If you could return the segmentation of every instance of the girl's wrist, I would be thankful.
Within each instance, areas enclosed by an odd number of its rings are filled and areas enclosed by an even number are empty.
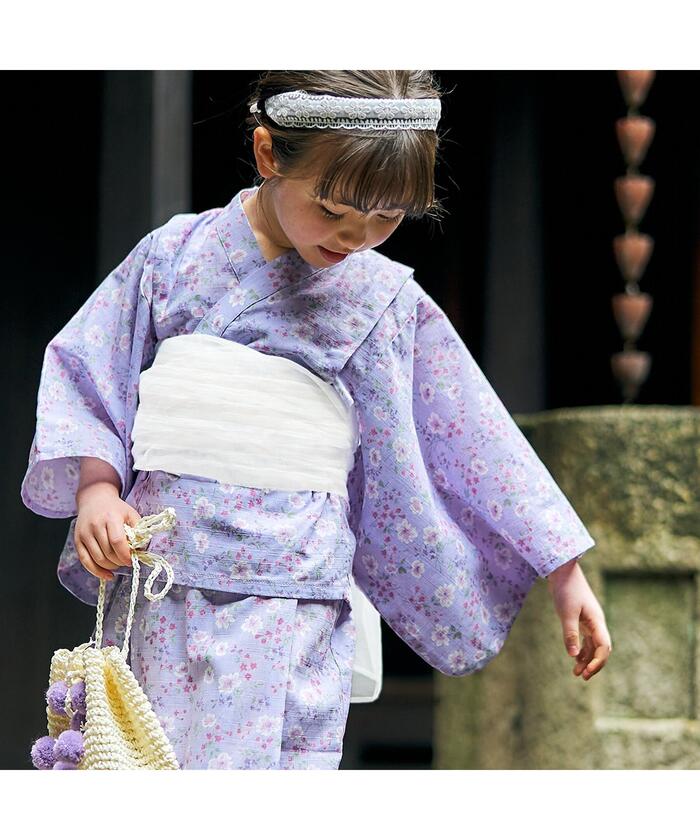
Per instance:
[[[548,584],[556,584],[570,575],[574,571],[578,564],[579,556],[562,564],[555,569],[546,577]]]

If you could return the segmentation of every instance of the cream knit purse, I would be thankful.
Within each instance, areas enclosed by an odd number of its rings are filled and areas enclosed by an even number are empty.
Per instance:
[[[156,514],[142,517],[134,526],[124,525],[131,551],[132,567],[132,585],[123,648],[113,645],[102,647],[106,581],[100,580],[94,638],[72,650],[56,649],[51,661],[47,705],[48,736],[37,739],[32,748],[32,762],[39,769],[88,769],[109,770],[132,769],[180,769],[173,749],[147,697],[126,662],[139,582],[139,560],[154,569],[144,584],[144,596],[152,602],[163,598],[173,584],[173,570],[165,559],[144,550],[153,534],[171,528],[176,520],[175,510],[171,506]],[[167,580],[160,592],[153,594],[151,588],[161,570],[165,571]]]

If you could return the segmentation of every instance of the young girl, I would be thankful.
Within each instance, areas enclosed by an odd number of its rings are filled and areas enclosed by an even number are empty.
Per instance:
[[[338,768],[350,700],[374,699],[379,675],[357,666],[355,645],[373,626],[365,597],[407,644],[437,670],[456,677],[476,672],[498,654],[533,582],[546,576],[576,674],[587,679],[604,665],[611,648],[603,614],[576,560],[595,543],[500,401],[446,316],[414,278],[412,269],[375,251],[406,219],[437,213],[433,183],[440,101],[437,83],[427,71],[283,71],[263,74],[250,101],[255,161],[262,184],[240,190],[226,207],[176,216],[142,239],[47,346],[38,395],[37,427],[21,492],[24,503],[39,515],[73,518],[57,570],[62,584],[84,602],[95,605],[99,578],[108,581],[104,644],[121,644],[130,590],[130,558],[122,525],[171,506],[177,513],[177,526],[152,538],[149,550],[166,558],[175,581],[158,602],[138,595],[129,662],[168,734],[182,768]]]

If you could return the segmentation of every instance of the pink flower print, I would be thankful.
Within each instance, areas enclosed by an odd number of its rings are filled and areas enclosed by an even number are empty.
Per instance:
[[[230,258],[233,263],[240,263],[244,260],[248,253],[243,249],[238,248],[233,250],[230,254]]]
[[[284,546],[291,548],[294,542],[296,534],[294,530],[290,527],[285,525],[277,529],[275,535],[277,543]]]
[[[423,575],[425,570],[425,564],[418,560],[414,560],[411,565],[411,573],[414,577],[419,578]]]
[[[230,567],[231,576],[235,579],[244,580],[250,578],[252,574],[251,570],[247,563],[240,559],[236,559]]]
[[[205,312],[204,308],[200,305],[195,305],[190,308],[190,314],[195,318],[201,318],[204,316]]]
[[[424,403],[429,405],[434,401],[435,395],[435,389],[431,384],[427,383],[420,383],[419,388],[419,392],[422,399]]]
[[[482,603],[480,608],[482,621],[486,625],[490,620],[490,613],[486,606]]]
[[[195,545],[197,551],[202,554],[206,551],[209,545],[209,538],[207,534],[203,532],[192,532],[192,539]]]
[[[419,627],[416,622],[411,619],[407,617],[404,617],[401,622],[401,626],[405,634],[415,639],[419,638],[421,636]]]
[[[215,620],[216,627],[219,629],[228,629],[233,622],[233,610],[229,607],[224,607],[223,609],[217,612]]]
[[[201,723],[202,727],[207,728],[211,728],[216,724],[217,720],[216,715],[209,713],[204,715],[201,719]]]
[[[70,482],[79,478],[80,471],[78,467],[77,469],[72,462],[66,459],[64,472],[67,479]]]
[[[396,529],[397,535],[402,542],[407,543],[414,541],[417,535],[417,531],[405,517],[397,525]]]
[[[217,756],[210,759],[207,766],[210,770],[230,770],[233,766],[233,762],[231,756],[225,752],[219,752]]]
[[[386,421],[388,417],[386,410],[377,405],[373,408],[373,413],[376,418],[381,421]]]
[[[132,337],[130,333],[126,332],[121,334],[118,341],[118,346],[120,351],[124,352],[130,349],[132,342]]]
[[[449,654],[447,659],[450,669],[455,672],[460,672],[465,668],[467,661],[464,652],[461,650],[456,650]]]
[[[437,624],[432,633],[431,638],[436,647],[450,644],[449,631],[449,627],[446,625],[441,625]]]
[[[446,430],[446,424],[442,417],[435,412],[431,412],[427,420],[428,429],[433,433],[444,437]]]
[[[554,508],[548,508],[543,511],[543,517],[546,523],[552,528],[558,530],[562,528],[563,524],[562,518],[558,510]]]
[[[373,499],[378,497],[378,490],[379,486],[376,480],[371,479],[366,482],[365,492],[368,497]]]
[[[218,689],[221,694],[231,694],[241,685],[242,681],[240,673],[236,672],[226,674],[222,674],[219,678],[218,683]]]
[[[472,527],[474,518],[474,512],[472,508],[468,507],[464,507],[460,515],[460,522],[467,528]]]
[[[204,496],[200,496],[195,499],[192,507],[193,513],[195,519],[210,518],[215,515],[215,506]]]
[[[498,521],[501,519],[503,507],[495,500],[487,500],[487,509],[493,521]]]
[[[390,561],[385,564],[384,569],[386,574],[391,575],[396,574],[398,570],[398,565],[394,561]]]
[[[173,673],[177,676],[184,676],[188,674],[189,668],[187,662],[183,661],[179,661],[173,668]]]
[[[454,586],[450,584],[446,584],[438,587],[435,591],[435,597],[440,605],[444,607],[448,607],[453,603],[455,590]]]

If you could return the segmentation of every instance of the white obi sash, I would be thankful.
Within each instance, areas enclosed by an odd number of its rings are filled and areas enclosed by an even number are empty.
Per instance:
[[[239,343],[211,335],[198,333],[169,337],[160,343],[152,366],[139,375],[139,403],[132,432],[134,469],[196,475],[241,486],[282,490],[308,490],[333,492],[347,499],[347,478],[359,440],[357,419],[350,395],[343,388],[349,406],[332,386],[301,365],[289,359],[259,352]],[[351,600],[356,636],[351,702],[371,702],[379,696],[382,680],[380,615],[351,578]]]

